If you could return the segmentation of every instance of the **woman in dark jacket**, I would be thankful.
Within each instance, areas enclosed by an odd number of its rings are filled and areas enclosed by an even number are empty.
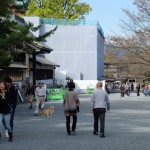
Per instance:
[[[29,83],[28,87],[27,88],[26,94],[27,98],[27,100],[30,104],[29,109],[32,109],[32,104],[34,92],[34,88],[32,84],[33,83]]]
[[[0,83],[0,140],[1,138],[1,131],[2,121],[4,120],[6,127],[6,128],[8,131],[9,136],[9,140],[7,141],[12,142],[13,138],[12,131],[10,124],[10,119],[11,115],[10,114],[11,110],[10,101],[10,96],[8,91],[7,93],[7,90],[5,88],[5,84],[2,80]]]
[[[137,96],[140,96],[140,84],[137,84],[136,88],[137,90]]]

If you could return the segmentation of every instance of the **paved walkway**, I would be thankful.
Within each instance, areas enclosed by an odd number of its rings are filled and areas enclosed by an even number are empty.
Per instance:
[[[120,95],[118,94],[112,94],[109,96],[111,101],[111,111],[106,114],[106,138],[101,138],[92,134],[93,128],[93,118],[91,112],[90,114],[89,99],[90,95],[80,95],[81,107],[80,106],[81,111],[78,115],[77,134],[76,136],[67,136],[65,128],[65,118],[63,112],[62,101],[54,101],[46,103],[46,108],[53,104],[55,107],[55,117],[51,118],[43,117],[37,117],[33,116],[34,110],[29,110],[27,104],[20,104],[17,106],[15,118],[14,138],[14,142],[11,143],[7,142],[7,137],[6,139],[3,131],[2,135],[2,139],[0,143],[0,150],[97,150],[150,150],[150,98],[144,97],[141,93],[141,97],[137,97],[135,93],[132,93],[130,97],[125,97],[120,99]]]

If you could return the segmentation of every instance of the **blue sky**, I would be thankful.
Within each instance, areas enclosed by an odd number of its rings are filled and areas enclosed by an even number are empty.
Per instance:
[[[119,26],[120,22],[119,20],[123,19],[125,16],[123,12],[122,13],[122,8],[125,8],[131,10],[131,11],[135,9],[135,6],[133,4],[134,0],[80,0],[81,2],[85,2],[89,4],[92,8],[93,10],[86,18],[86,20],[91,21],[99,21],[104,32],[105,36],[109,34],[113,35],[112,31],[118,34],[122,34]]]

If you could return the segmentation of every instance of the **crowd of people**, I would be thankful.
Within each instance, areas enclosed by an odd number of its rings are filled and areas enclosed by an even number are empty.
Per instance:
[[[15,111],[17,104],[17,91],[18,89],[12,84],[12,80],[10,77],[6,77],[3,82],[2,80],[0,83],[0,141],[2,137],[2,125],[3,125],[6,131],[6,137],[8,137],[8,141],[11,142],[13,141],[13,123]],[[105,127],[105,116],[106,110],[110,110],[110,105],[108,95],[106,91],[102,89],[102,82],[99,81],[96,86],[97,87],[93,92],[91,99],[91,113],[93,113],[94,121],[94,126],[93,133],[94,135],[98,135],[98,123],[100,119],[100,137],[105,137],[104,131]],[[66,118],[66,130],[68,135],[76,135],[77,115],[78,112],[79,114],[80,108],[79,110],[80,102],[79,97],[77,92],[73,89],[75,89],[75,85],[73,81],[71,81],[67,83],[67,85],[68,91],[65,93],[63,102],[64,110],[64,114]],[[34,113],[35,116],[38,116],[39,110],[44,108],[44,103],[46,100],[46,88],[44,84],[43,83],[39,83],[38,85],[39,86],[34,89],[33,85],[31,83],[27,86],[26,95],[27,100],[29,103],[29,109],[33,109],[33,98],[35,95],[36,101],[36,105]],[[71,119],[73,119],[71,128],[70,129]]]
[[[8,137],[8,141],[11,142],[13,141],[13,123],[15,111],[17,104],[17,91],[18,89],[12,84],[12,80],[9,76],[4,79],[5,80],[0,82],[0,140],[2,136],[1,131],[2,133],[2,126],[3,124],[6,131],[6,136]],[[104,91],[103,88],[103,83],[99,80],[96,85],[96,89],[93,92],[90,99],[91,105],[91,113],[93,113],[94,122],[93,125],[93,135],[97,135],[100,134],[100,137],[104,138],[105,136],[105,113],[110,110],[109,92],[105,89]],[[75,89],[75,85],[73,81],[69,81],[67,84],[68,91],[65,93],[63,103],[64,110],[64,114],[66,118],[66,130],[68,135],[75,135],[76,133],[77,117],[77,113],[79,113],[80,109],[79,110],[80,102],[79,97],[77,92],[73,89]],[[36,100],[36,104],[34,114],[37,117],[39,113],[39,109],[43,110],[46,99],[46,97],[47,89],[44,83],[39,83],[37,87],[35,89],[31,83],[29,83],[26,90],[26,97],[29,104],[29,109],[33,109],[33,99],[35,95]],[[121,97],[124,97],[124,95],[130,96],[131,91],[135,91],[136,89],[137,96],[140,96],[140,92],[142,88],[142,90],[145,96],[150,96],[150,85],[146,84],[142,85],[136,83],[136,87],[133,83],[129,83],[123,84],[125,83],[121,84],[120,89]],[[71,120],[72,118],[72,124],[70,128]],[[100,120],[100,124],[99,126],[99,122]]]
[[[134,89],[134,85],[132,82],[131,84],[129,83],[124,84],[126,83],[122,83],[120,87],[120,91],[121,97],[124,97],[125,93],[127,96],[130,96],[130,94],[132,91],[136,91],[138,97],[139,95],[140,97],[140,92],[141,92],[146,96],[150,96],[150,85],[149,84],[145,84],[141,85],[140,84],[136,84],[136,86]]]

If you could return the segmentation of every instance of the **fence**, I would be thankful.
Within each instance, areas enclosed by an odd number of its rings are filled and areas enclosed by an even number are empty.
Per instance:
[[[64,88],[48,88],[47,91],[47,100],[53,100],[51,101],[56,100],[63,100],[65,94],[68,89]],[[34,98],[34,102],[36,100],[35,96]]]
[[[67,90],[66,88],[50,88],[48,89],[47,100],[63,100],[63,98]]]

